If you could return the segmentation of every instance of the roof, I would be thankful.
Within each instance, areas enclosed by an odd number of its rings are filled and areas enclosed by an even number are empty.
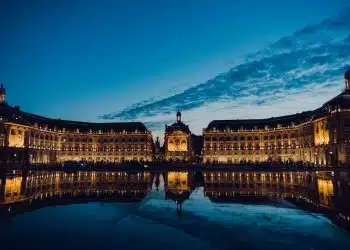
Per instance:
[[[215,120],[209,123],[207,129],[212,129],[223,130],[227,129],[236,130],[243,128],[244,129],[263,129],[267,126],[272,127],[277,127],[278,125],[285,126],[290,126],[293,121],[295,125],[299,123],[305,122],[311,118],[313,114],[313,111],[307,111],[305,112],[299,113],[291,115],[277,117],[273,117],[265,119],[253,119],[231,120]]]
[[[139,132],[146,132],[147,130],[146,126],[140,122],[127,122],[105,123],[95,123],[75,121],[48,118],[41,116],[24,112],[19,109],[19,107],[13,107],[5,103],[0,105],[0,116],[9,121],[20,124],[33,126],[36,124],[39,126],[48,126],[48,128],[65,129],[68,131],[75,131],[79,128],[79,132],[89,132],[90,130],[95,131],[97,130],[108,131],[112,130],[116,132],[135,132],[136,130]]]
[[[173,132],[174,131],[181,131],[185,133],[189,134],[191,133],[187,124],[186,126],[183,122],[179,121],[177,122],[176,122],[169,126],[166,126],[166,132],[169,133]]]
[[[296,125],[315,119],[326,116],[330,111],[337,108],[346,109],[350,109],[350,90],[345,90],[337,96],[325,103],[319,108],[311,111],[307,111],[300,113],[289,115],[277,117],[273,117],[264,119],[258,119],[224,120],[215,120],[209,123],[207,130],[211,130],[215,128],[217,130],[223,130],[228,129],[232,130],[245,129],[249,130],[252,129],[265,129],[265,125],[271,128],[275,128],[279,125],[283,127],[291,126],[293,122],[295,126]],[[350,73],[350,68],[345,74],[349,77]]]
[[[329,101],[324,104],[323,107],[327,108],[331,108],[333,109],[335,108],[350,109],[350,91],[343,91],[343,92]],[[349,73],[350,75],[350,70]]]

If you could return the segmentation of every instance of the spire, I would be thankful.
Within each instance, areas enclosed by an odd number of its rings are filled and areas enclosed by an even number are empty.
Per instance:
[[[348,66],[346,71],[344,75],[345,83],[345,91],[350,92],[350,66]]]
[[[1,84],[0,91],[0,104],[1,104],[5,103],[6,91],[3,85],[4,84]]]
[[[176,116],[177,119],[176,119],[178,123],[181,122],[181,113],[178,109]]]

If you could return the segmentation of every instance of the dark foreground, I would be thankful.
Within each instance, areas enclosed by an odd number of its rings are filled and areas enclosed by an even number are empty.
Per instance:
[[[0,189],[0,235],[1,249],[240,249],[347,249],[350,244],[350,176],[348,172],[336,171],[313,172],[307,171],[209,171],[144,171],[67,171],[52,171],[10,172],[1,178]]]

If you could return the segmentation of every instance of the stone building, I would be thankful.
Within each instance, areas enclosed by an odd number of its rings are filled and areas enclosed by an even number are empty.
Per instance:
[[[81,160],[92,162],[113,162],[118,163],[126,161],[152,161],[153,145],[152,133],[141,122],[103,123],[94,123],[71,121],[56,119],[52,119],[24,112],[18,107],[9,106],[5,101],[5,90],[2,86],[0,93],[0,164],[56,163],[72,160],[80,161]]]
[[[176,115],[176,122],[169,126],[165,125],[165,136],[164,140],[165,156],[165,160],[170,161],[181,161],[188,162],[192,159],[194,155],[192,143],[192,135],[190,130],[188,126],[183,123],[181,119],[181,112],[178,111]]]
[[[217,120],[210,122],[207,128],[203,129],[204,145],[202,151],[203,161],[207,163],[234,163],[257,162],[307,162],[322,165],[327,165],[350,164],[350,69],[345,74],[345,90],[340,94],[317,109],[296,114],[265,119],[233,120]]]

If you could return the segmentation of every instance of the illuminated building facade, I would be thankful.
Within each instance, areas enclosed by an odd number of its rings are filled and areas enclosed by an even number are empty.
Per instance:
[[[203,161],[207,163],[229,163],[262,162],[307,162],[322,165],[350,164],[350,69],[345,74],[345,80],[346,88],[342,93],[326,103],[322,107],[315,110],[286,116],[263,119],[239,120],[216,120],[211,122],[207,128],[203,129],[204,145],[202,151]]]
[[[5,91],[3,87],[0,90],[0,163],[16,163],[20,164],[35,163],[57,163],[72,160],[78,161],[82,160],[90,162],[109,162],[118,163],[126,161],[137,161],[141,162],[152,161],[153,143],[151,132],[147,130],[144,124],[137,122],[109,123],[95,123],[68,121],[57,119],[51,119],[28,113],[21,111],[19,107],[12,107],[5,102],[4,95]]]
[[[112,123],[92,123],[60,120],[47,118],[21,111],[19,107],[12,107],[5,102],[6,93],[5,89],[1,84],[0,93],[0,164],[9,163],[27,164],[34,163],[57,163],[72,160],[83,160],[91,162],[109,162],[118,163],[126,161],[152,161],[160,163],[164,160],[172,162],[195,162],[236,164],[240,163],[279,162],[301,162],[313,164],[333,166],[350,164],[350,69],[345,74],[345,90],[340,94],[317,109],[296,114],[265,119],[235,120],[214,120],[203,131],[203,136],[195,136],[182,121],[180,111],[176,115],[176,122],[169,126],[165,125],[164,147],[160,146],[159,139],[154,145],[151,133],[142,123],[136,122]]]
[[[185,125],[181,120],[181,113],[178,111],[176,115],[176,122],[169,126],[165,125],[165,136],[164,140],[165,156],[165,160],[170,161],[183,161],[187,162],[191,160],[194,156],[193,147],[193,137],[189,129],[188,125]]]

